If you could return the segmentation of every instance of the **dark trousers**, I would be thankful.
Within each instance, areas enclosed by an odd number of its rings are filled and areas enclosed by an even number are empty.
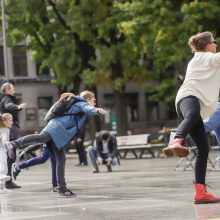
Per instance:
[[[207,162],[209,150],[209,145],[208,145],[206,133],[204,128],[204,124],[200,114],[200,104],[198,98],[197,98],[193,96],[189,96],[189,97],[184,98],[177,103],[177,112],[179,117],[181,121],[176,132],[176,136],[174,137],[180,137],[185,138],[189,134],[197,147],[197,155],[195,163],[195,183],[205,184],[205,179],[207,166]]]
[[[79,160],[79,164],[83,164],[81,163],[87,164],[87,162],[86,153],[84,148],[83,141],[80,141],[76,143],[76,149],[78,154]]]
[[[45,163],[50,157],[51,162],[52,176],[52,186],[55,187],[57,186],[56,166],[56,159],[52,152],[51,153],[47,147],[42,147],[41,150],[41,155],[39,157],[35,157],[21,163],[19,163],[19,168],[21,169],[25,169],[29,167]]]
[[[66,151],[65,147],[59,149],[52,143],[54,142],[50,142],[50,146],[52,149],[55,155],[57,163],[56,171],[57,175],[57,179],[59,190],[59,192],[65,192],[67,190],[65,178],[65,172],[66,156]]]

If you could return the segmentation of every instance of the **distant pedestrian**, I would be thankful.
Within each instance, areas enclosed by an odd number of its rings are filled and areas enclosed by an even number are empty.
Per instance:
[[[194,56],[188,64],[185,79],[176,96],[176,105],[177,113],[181,121],[180,125],[178,126],[174,140],[170,145],[163,150],[165,157],[172,156],[185,157],[188,155],[189,151],[185,144],[185,140],[188,134],[190,135],[197,147],[197,152],[195,164],[195,188],[194,203],[208,203],[219,202],[220,198],[214,196],[206,191],[206,185],[205,178],[206,176],[207,162],[209,151],[209,147],[206,136],[203,120],[211,115],[215,110],[217,105],[220,89],[220,53],[216,53],[217,43],[211,32],[204,32],[191,36],[188,43],[193,52],[195,53]]]
[[[86,124],[84,123],[79,130],[75,136],[73,140],[73,143],[76,148],[76,150],[78,155],[79,163],[75,165],[77,166],[86,166],[88,165],[87,160],[86,153],[84,145],[84,142],[86,130]]]

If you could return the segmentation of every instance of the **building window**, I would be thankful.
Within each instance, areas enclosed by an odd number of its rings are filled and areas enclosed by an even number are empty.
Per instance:
[[[5,75],[4,70],[4,57],[3,46],[0,46],[0,76],[4,76]]]
[[[126,111],[128,122],[132,122],[137,121],[139,120],[138,111],[138,93],[127,93],[126,96]],[[115,121],[116,120],[115,103],[115,95],[113,94],[105,94],[104,97],[105,102],[104,104],[107,109],[109,109],[109,116],[110,114],[109,122],[111,123]]]
[[[152,101],[149,100],[150,94],[146,94],[146,120],[149,121],[159,121],[160,119],[159,110],[159,106],[158,102]]]
[[[46,125],[46,121],[44,119],[48,111],[52,105],[52,99],[54,98],[50,97],[39,97],[38,100],[38,111],[39,127],[44,127]]]
[[[138,93],[130,93],[126,94],[126,108],[127,112],[128,122],[132,122],[137,121],[139,120],[138,111]]]
[[[27,73],[27,57],[26,53],[25,48],[24,46],[15,46],[15,48],[14,46],[12,50],[13,56],[13,60],[14,76],[17,77],[21,76],[25,76],[29,75]]]

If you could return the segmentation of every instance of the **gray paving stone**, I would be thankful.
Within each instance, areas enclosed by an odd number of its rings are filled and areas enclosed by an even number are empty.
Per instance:
[[[6,194],[0,194],[0,220],[74,220],[144,220],[183,220],[220,219],[220,203],[204,205],[193,205],[193,198],[194,191],[193,186],[193,180],[194,176],[193,171],[174,171],[178,158],[134,159],[121,160],[121,166],[114,167],[112,173],[107,173],[105,166],[101,166],[101,173],[95,174],[91,174],[91,167],[76,167],[77,159],[76,155],[67,156],[66,182],[68,186],[72,191],[77,193],[77,197],[71,198],[58,198],[56,193],[50,192],[51,183],[51,177],[50,162],[24,170],[19,176],[17,182],[23,187]],[[207,189],[212,193],[220,196],[220,175],[219,171],[207,171],[207,183],[216,189]],[[210,154],[213,159],[217,156],[217,151]]]

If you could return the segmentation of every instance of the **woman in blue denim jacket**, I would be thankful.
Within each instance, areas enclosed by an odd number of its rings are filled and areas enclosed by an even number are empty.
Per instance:
[[[34,134],[28,135],[11,142],[8,142],[9,147],[19,148],[26,145],[30,144],[39,143],[46,143],[49,149],[53,151],[56,157],[57,163],[57,178],[59,190],[59,197],[67,197],[76,195],[67,189],[64,175],[65,171],[65,164],[66,160],[65,153],[65,148],[71,140],[76,134],[78,130],[86,120],[87,116],[92,115],[103,115],[107,112],[103,109],[94,107],[96,104],[96,100],[93,92],[86,90],[82,92],[81,91],[80,96],[73,96],[74,99],[78,99],[76,103],[69,107],[66,111],[64,115],[57,117],[52,118],[41,132],[40,134]],[[49,111],[50,112],[54,105],[53,105]]]

